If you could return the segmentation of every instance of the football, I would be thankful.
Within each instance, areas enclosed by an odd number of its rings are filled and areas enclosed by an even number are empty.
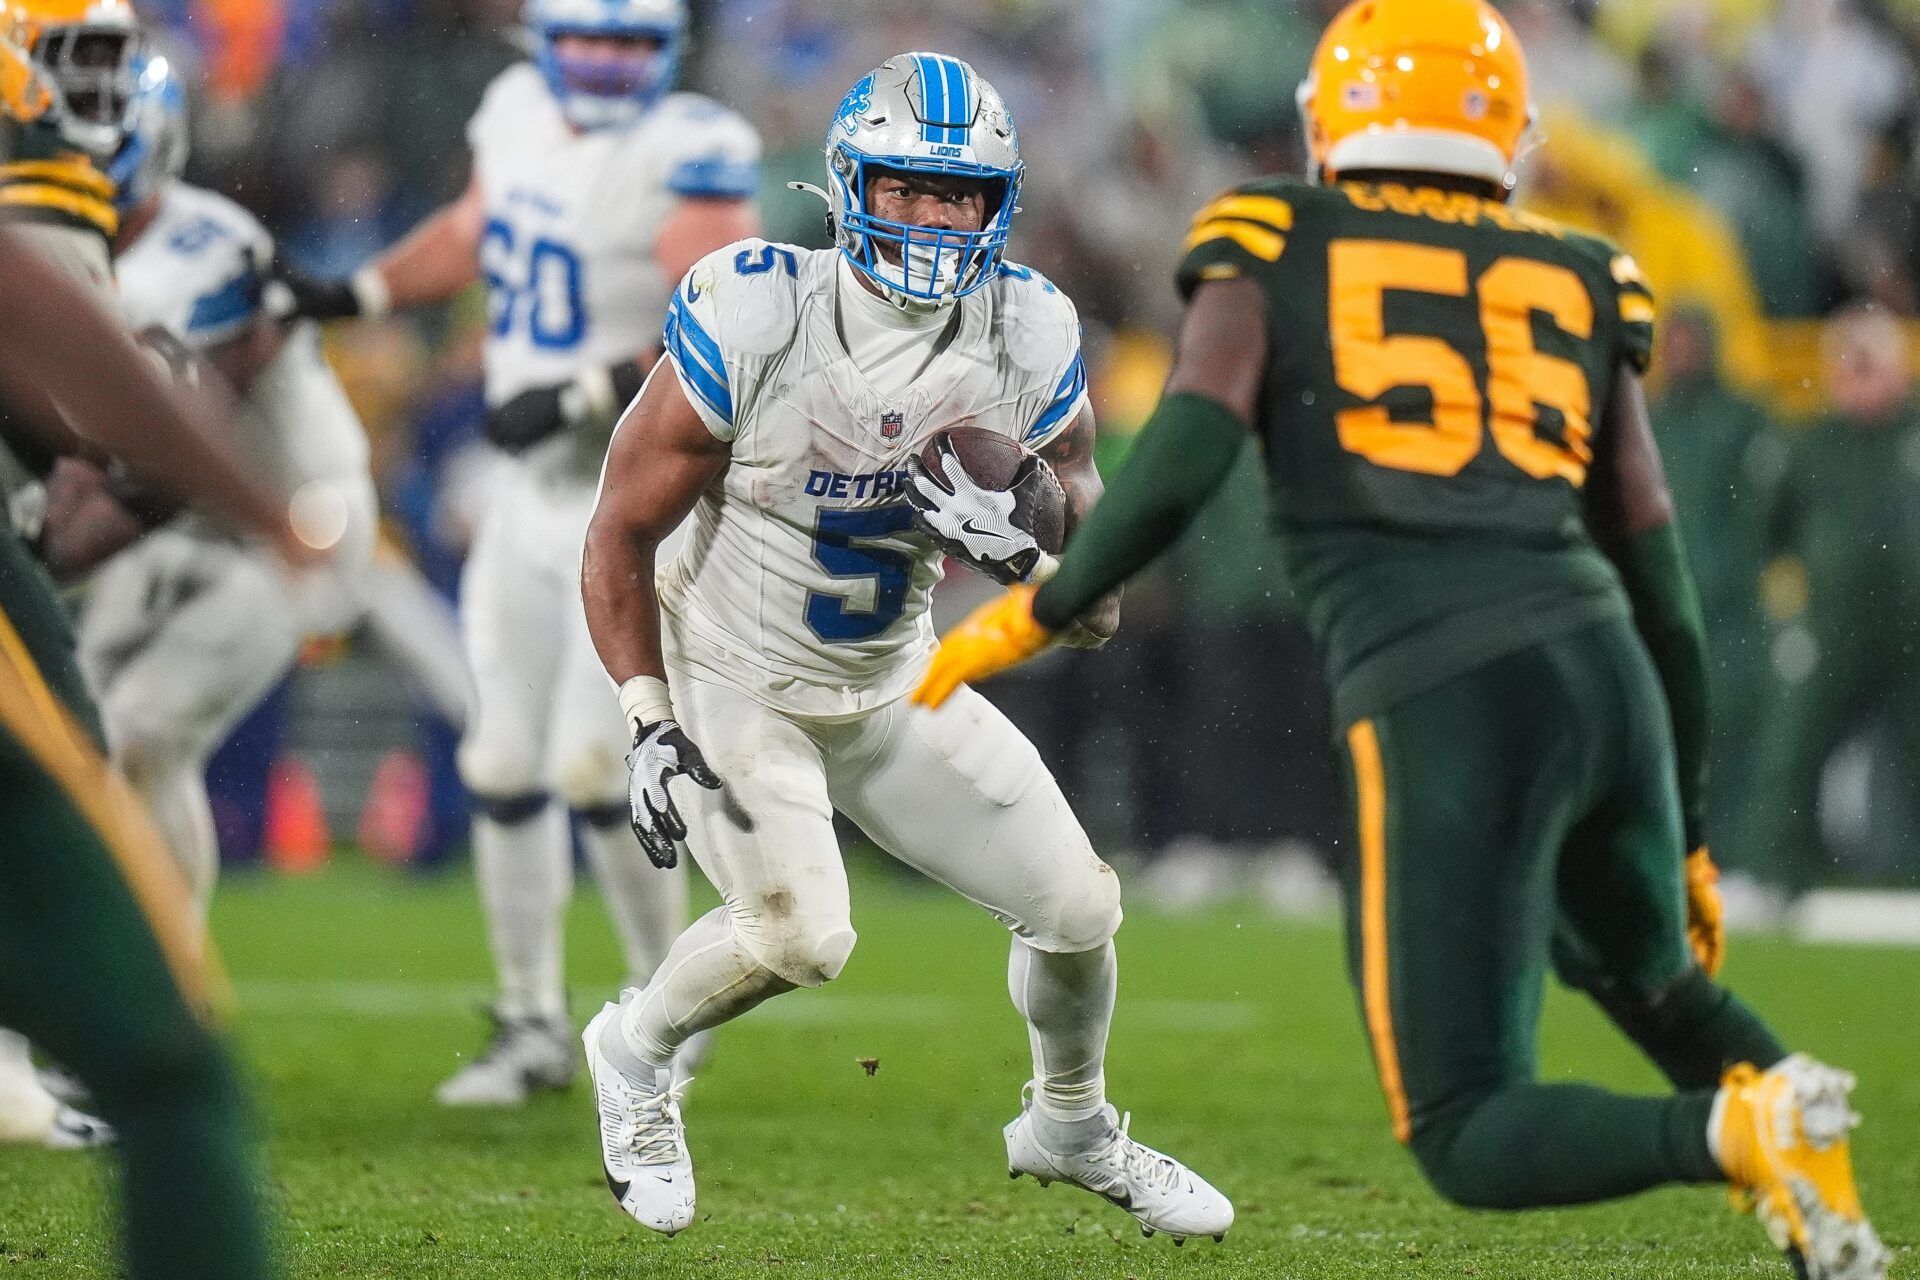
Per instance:
[[[1014,522],[1031,533],[1042,550],[1055,556],[1063,549],[1066,533],[1066,500],[1064,491],[1048,462],[1014,439],[986,428],[962,425],[936,433],[923,447],[920,461],[937,480],[946,480],[943,468],[954,459],[977,485],[987,489],[1015,494]]]

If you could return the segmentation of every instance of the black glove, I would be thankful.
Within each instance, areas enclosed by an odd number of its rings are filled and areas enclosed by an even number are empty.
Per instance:
[[[488,411],[485,427],[487,439],[509,454],[519,454],[546,439],[563,432],[571,425],[563,402],[564,386],[556,385],[526,390]]]
[[[262,295],[264,309],[275,319],[285,322],[306,318],[322,321],[357,317],[363,314],[362,303],[350,280],[321,280],[276,260]]]
[[[668,782],[682,774],[708,790],[721,790],[724,782],[707,765],[700,751],[675,720],[660,720],[639,726],[633,751],[629,754],[631,826],[652,864],[663,869],[674,867],[678,860],[677,842],[685,839],[688,829],[670,797]]]

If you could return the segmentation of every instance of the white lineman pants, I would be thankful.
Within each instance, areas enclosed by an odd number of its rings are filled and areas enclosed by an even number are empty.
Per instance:
[[[1052,953],[1082,953],[1105,947],[1121,922],[1120,894],[1115,874],[1099,859],[1037,751],[1011,723],[973,690],[963,687],[937,711],[900,700],[850,719],[813,719],[783,714],[730,687],[674,672],[671,688],[681,722],[751,821],[751,832],[728,818],[718,795],[676,780],[673,795],[690,824],[689,849],[724,897],[735,937],[768,971],[795,986],[818,986],[838,974],[853,946],[848,883],[831,820],[837,808],[893,856],[986,908],[1030,947]]]
[[[591,486],[543,487],[530,477],[516,473],[504,479],[479,528],[462,579],[461,623],[475,684],[476,708],[460,750],[461,773],[470,790],[485,802],[552,794],[579,811],[626,803],[628,731],[587,629],[579,582],[579,559],[595,496]]]

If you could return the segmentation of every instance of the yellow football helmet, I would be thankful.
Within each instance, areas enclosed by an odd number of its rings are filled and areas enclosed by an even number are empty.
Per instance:
[[[1514,160],[1533,116],[1524,53],[1507,21],[1483,0],[1356,0],[1333,19],[1323,35],[1298,94],[1315,177],[1323,182],[1355,170],[1406,170],[1453,174],[1512,187]]]
[[[16,126],[30,125],[42,120],[53,108],[55,101],[53,91],[32,61],[27,50],[15,40],[9,32],[0,29],[0,117]]]
[[[101,162],[111,157],[121,142],[127,111],[133,95],[136,63],[147,41],[129,0],[0,0],[0,33],[28,52],[54,95],[52,115],[64,140]]]

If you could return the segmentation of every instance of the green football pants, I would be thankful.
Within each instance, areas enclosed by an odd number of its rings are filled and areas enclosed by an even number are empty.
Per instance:
[[[1352,825],[1347,890],[1350,965],[1392,1122],[1437,1190],[1460,1204],[1506,1208],[1589,1202],[1669,1183],[1718,1180],[1721,1174],[1707,1144],[1708,1117],[1720,1074],[1736,1061],[1770,1065],[1785,1054],[1762,1023],[1694,965],[1687,940],[1681,819],[1667,707],[1651,662],[1629,622],[1612,621],[1506,656],[1347,727],[1343,753]],[[1548,966],[1591,995],[1673,1080],[1677,1094],[1632,1098],[1587,1085],[1537,1083],[1535,1042]]]
[[[127,1274],[140,1280],[256,1280],[270,1274],[240,1093],[227,1056],[203,1019],[210,999],[207,963],[177,867],[126,787],[108,768],[81,714],[85,706],[58,602],[12,557],[19,543],[0,535],[0,895],[0,1024],[18,1030],[54,1056],[90,1088],[99,1113],[119,1130],[124,1202],[123,1250]]]

